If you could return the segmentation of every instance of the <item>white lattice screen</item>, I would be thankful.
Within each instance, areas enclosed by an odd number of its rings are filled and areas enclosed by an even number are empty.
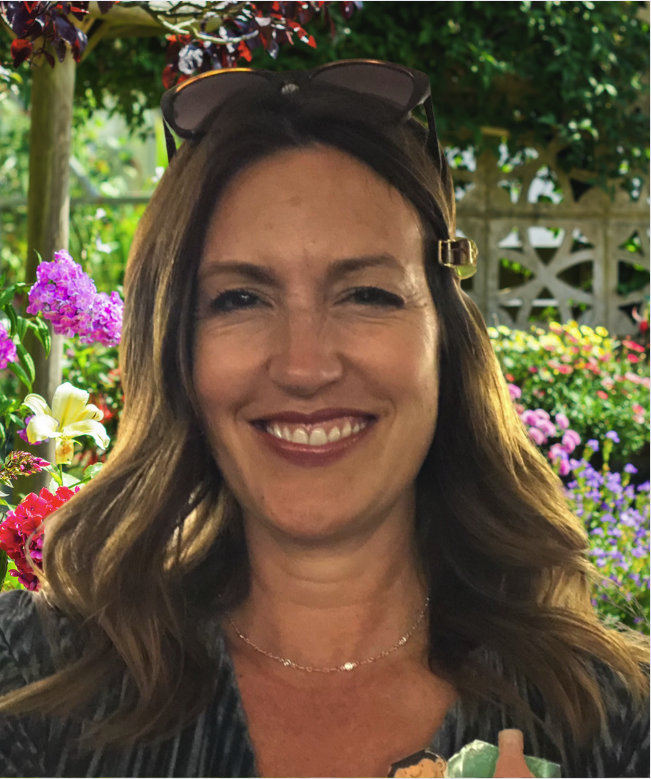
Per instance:
[[[458,232],[475,240],[479,250],[478,271],[462,285],[479,306],[488,324],[497,323],[528,330],[531,316],[537,316],[544,307],[556,307],[556,320],[563,322],[572,319],[593,327],[600,325],[621,336],[635,332],[637,328],[627,310],[642,303],[649,294],[649,284],[625,295],[617,293],[621,262],[649,268],[649,183],[644,182],[636,200],[620,189],[613,202],[603,190],[593,186],[576,200],[570,179],[556,164],[554,149],[538,151],[538,156],[506,174],[500,169],[494,156],[488,152],[478,159],[475,171],[460,169],[453,172],[458,185],[457,220]],[[542,202],[536,195],[541,189],[537,173],[544,167],[548,168],[563,193],[552,202]],[[517,263],[527,269],[529,277],[520,276],[515,284],[505,276],[502,259]],[[636,233],[639,240],[638,252],[634,253],[620,247]]]

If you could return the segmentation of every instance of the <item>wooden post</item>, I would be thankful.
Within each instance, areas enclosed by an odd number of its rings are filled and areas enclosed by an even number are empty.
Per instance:
[[[52,261],[54,252],[68,247],[69,204],[69,160],[71,152],[71,139],[73,100],[76,64],[68,51],[65,60],[52,67],[44,60],[33,66],[32,73],[29,183],[28,202],[28,250],[25,279],[29,284],[35,281],[39,254],[44,261]],[[41,344],[30,331],[23,343],[34,359],[36,378],[32,391],[43,396],[50,405],[53,393],[62,380],[61,367],[63,343],[63,336],[53,335],[51,352],[48,359]],[[49,483],[50,475],[46,473],[20,479],[14,487],[14,502],[18,501],[20,494],[38,491]],[[54,463],[55,440],[32,448],[18,438],[16,448],[27,450]],[[23,396],[28,393],[22,386]]]

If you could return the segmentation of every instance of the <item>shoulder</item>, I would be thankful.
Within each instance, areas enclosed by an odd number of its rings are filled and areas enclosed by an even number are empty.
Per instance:
[[[0,695],[39,678],[46,652],[47,645],[32,593],[26,590],[15,590],[0,594]]]
[[[649,737],[650,727],[649,690],[641,697],[635,694],[623,677],[604,662],[596,660],[591,664],[602,695],[606,716],[600,731],[583,750],[577,751],[570,750],[571,761],[576,763],[574,771],[565,775],[597,777],[613,776],[624,777],[648,777],[650,756]],[[649,663],[639,664],[642,671],[649,679]]]
[[[18,689],[48,674],[49,654],[32,593],[25,590],[15,590],[0,594],[0,696]],[[34,721],[27,717],[6,715],[0,709],[0,762],[3,767],[3,776],[12,777],[31,775],[44,775],[43,755],[45,751],[47,738],[43,728],[36,727]]]

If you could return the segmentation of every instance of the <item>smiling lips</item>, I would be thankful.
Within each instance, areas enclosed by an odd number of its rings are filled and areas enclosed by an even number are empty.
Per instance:
[[[352,414],[340,411],[336,416],[332,411],[308,416],[296,414],[285,414],[253,422],[254,426],[263,433],[269,445],[279,453],[287,455],[291,454],[302,455],[300,464],[307,464],[311,455],[342,455],[361,437],[361,433],[365,430],[377,419],[373,416],[358,413]]]
[[[313,446],[321,446],[331,443],[358,433],[368,425],[369,417],[346,417],[312,425],[298,424],[282,424],[278,422],[265,422],[265,428],[267,432],[279,439],[297,444]]]

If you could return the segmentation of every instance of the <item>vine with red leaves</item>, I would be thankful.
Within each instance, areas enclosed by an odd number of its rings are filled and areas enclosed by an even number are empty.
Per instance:
[[[254,3],[223,2],[208,4],[194,15],[188,33],[168,34],[167,62],[162,75],[164,87],[169,88],[201,72],[236,66],[240,60],[250,61],[252,51],[262,46],[274,59],[282,43],[294,44],[294,37],[312,47],[316,46],[314,38],[303,27],[316,16],[324,18],[334,36],[335,26],[330,14],[330,2],[260,2]],[[11,48],[14,67],[43,55],[53,68],[55,63],[51,49],[62,63],[68,49],[78,63],[88,43],[88,36],[73,21],[83,21],[89,12],[89,2],[0,2],[0,12],[15,35]],[[167,15],[147,3],[133,3],[161,22],[161,32],[174,27],[167,20]],[[349,19],[362,2],[339,2],[343,18]],[[221,18],[218,34],[207,32],[216,15]],[[100,12],[104,16],[116,2],[98,2]],[[233,6],[233,15],[228,15],[228,6]]]

